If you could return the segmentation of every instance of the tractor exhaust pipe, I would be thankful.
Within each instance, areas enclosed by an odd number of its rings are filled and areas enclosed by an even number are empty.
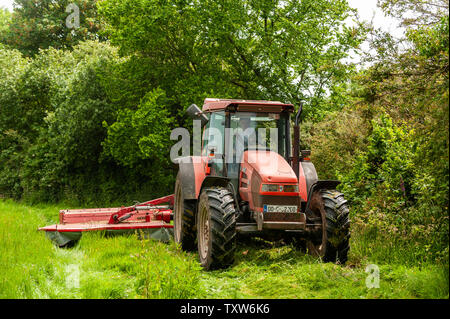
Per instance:
[[[304,103],[300,102],[299,109],[296,115],[293,130],[294,137],[293,138],[293,169],[298,179],[299,175],[300,155],[300,129],[299,125],[300,117],[302,112],[303,104]]]

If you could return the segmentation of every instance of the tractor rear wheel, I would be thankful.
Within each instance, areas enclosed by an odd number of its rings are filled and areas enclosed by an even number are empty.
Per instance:
[[[174,238],[175,242],[180,244],[183,250],[188,251],[194,251],[196,247],[195,242],[196,238],[195,219],[196,200],[185,200],[183,195],[183,191],[181,186],[181,182],[179,176],[177,175],[175,186],[174,199]]]
[[[311,240],[307,241],[307,249],[314,255],[322,257],[324,262],[333,262],[343,264],[347,261],[347,257],[349,249],[350,230],[349,211],[346,200],[344,198],[343,194],[335,190],[322,190],[320,192],[321,202],[323,210],[321,215],[325,215],[325,220],[322,219],[323,228],[327,231],[322,231],[322,238],[318,240]]]
[[[233,264],[236,247],[236,213],[232,194],[228,189],[221,187],[207,188],[201,193],[198,207],[197,224],[198,250],[201,265],[207,270],[225,268]]]

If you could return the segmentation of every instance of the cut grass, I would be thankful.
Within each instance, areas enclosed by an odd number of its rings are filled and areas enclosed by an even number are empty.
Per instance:
[[[366,238],[352,237],[350,258],[346,266],[324,263],[291,247],[256,239],[240,241],[234,266],[226,270],[207,272],[200,269],[196,253],[183,253],[173,242],[168,244],[146,240],[140,240],[137,235],[106,237],[99,233],[85,233],[77,245],[71,248],[58,249],[37,228],[57,221],[60,207],[53,205],[26,206],[9,200],[0,200],[0,298],[304,298],[449,298],[448,265],[435,265],[421,262],[414,266],[406,248],[396,254],[392,246],[386,255],[382,255],[382,244],[371,242]],[[366,288],[366,280],[368,275],[365,271],[367,264],[377,264],[380,272],[379,288]]]

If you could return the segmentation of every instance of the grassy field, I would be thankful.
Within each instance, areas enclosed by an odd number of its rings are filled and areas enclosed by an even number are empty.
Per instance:
[[[407,249],[395,248],[395,243],[377,243],[361,235],[352,234],[350,261],[344,266],[324,263],[291,247],[256,239],[247,240],[239,244],[235,264],[229,270],[206,272],[199,267],[196,254],[181,252],[175,245],[139,239],[134,235],[130,236],[104,237],[100,234],[85,234],[75,247],[62,249],[56,248],[37,228],[57,221],[59,208],[69,208],[55,205],[28,206],[0,198],[0,298],[357,298],[449,298],[449,284],[448,265],[437,265],[414,261]],[[369,274],[365,272],[368,264],[377,264],[380,277],[379,288],[367,288],[366,283]]]

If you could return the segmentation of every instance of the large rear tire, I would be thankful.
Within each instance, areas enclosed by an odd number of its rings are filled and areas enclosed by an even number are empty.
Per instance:
[[[184,197],[180,179],[178,174],[177,176],[175,185],[174,200],[174,239],[176,243],[180,244],[182,249],[186,251],[195,251],[196,245],[195,246],[196,236],[195,218],[196,204],[196,200],[185,200]]]
[[[206,188],[201,194],[199,200],[197,220],[197,237],[199,257],[202,267],[207,270],[226,268],[233,264],[236,247],[236,213],[232,193],[227,189],[222,187]]]
[[[324,262],[331,262],[345,264],[348,258],[350,233],[349,209],[343,194],[335,190],[322,190],[320,193],[321,205],[323,209],[323,213],[320,215],[325,215],[325,222],[322,218],[322,225],[326,231],[322,232],[322,236],[321,240],[311,240],[307,242],[307,248],[309,252],[322,258]]]

